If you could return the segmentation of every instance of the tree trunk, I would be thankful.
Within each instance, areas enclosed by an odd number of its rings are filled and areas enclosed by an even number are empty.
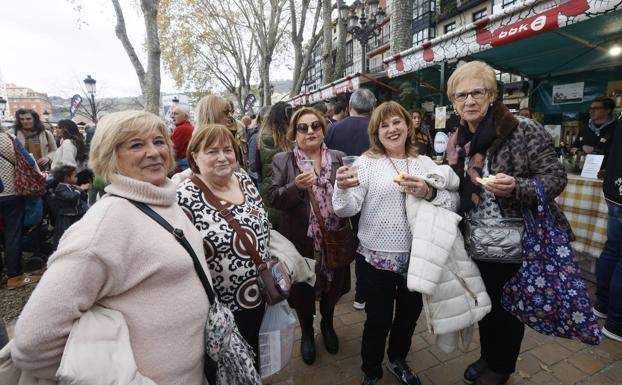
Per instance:
[[[261,70],[262,76],[261,74],[263,89],[263,105],[268,106],[272,104],[271,99],[272,87],[270,83],[270,71],[271,57],[262,60],[261,66]]]
[[[314,22],[310,38],[303,50],[303,36],[306,17],[308,16],[310,0],[302,0],[300,16],[300,27],[297,23],[298,18],[297,7],[294,0],[290,0],[290,8],[291,40],[294,51],[294,67],[292,83],[292,87],[290,91],[290,97],[294,97],[300,93],[304,81],[308,72],[310,60],[314,49],[320,37],[316,32],[319,21],[322,4],[322,0],[317,0],[314,18]]]
[[[390,45],[391,54],[394,55],[412,47],[412,4],[411,0],[393,0],[393,12],[390,17],[391,40]]]
[[[111,0],[117,17],[117,24],[115,30],[117,37],[121,42],[136,72],[145,102],[145,110],[159,115],[160,99],[160,46],[158,34],[157,19],[159,0],[140,0],[141,8],[144,17],[147,36],[147,72],[144,68],[137,55],[135,50],[128,37],[122,10],[118,0]]]
[[[322,74],[322,84],[330,84],[333,80],[333,66],[334,64],[332,58],[332,22],[331,18],[332,12],[332,7],[331,0],[322,0],[322,19],[323,23],[322,46],[321,60]]]

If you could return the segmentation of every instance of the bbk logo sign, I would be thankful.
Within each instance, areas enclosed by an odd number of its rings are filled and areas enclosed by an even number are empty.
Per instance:
[[[533,16],[512,24],[500,28],[494,31],[491,43],[493,47],[503,45],[541,33],[556,29],[558,28],[558,21],[559,9],[553,9],[541,14]]]

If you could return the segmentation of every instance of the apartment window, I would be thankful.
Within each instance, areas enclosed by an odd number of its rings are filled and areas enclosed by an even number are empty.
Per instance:
[[[416,46],[420,44],[424,41],[433,39],[435,36],[435,29],[433,28],[425,28],[427,29],[420,30],[413,34],[413,46]]]
[[[516,0],[502,0],[502,7],[504,8],[508,6],[510,6],[516,3],[518,1]]]
[[[345,63],[352,63],[353,59],[353,42],[351,39],[350,41],[346,43],[345,56]]]
[[[484,9],[482,9],[473,13],[472,16],[472,21],[476,21],[481,19],[487,16],[487,11],[485,7]]]
[[[429,1],[431,0],[413,0],[413,20],[416,20],[421,17],[427,14],[427,13],[434,12],[436,5],[436,0]]]
[[[444,26],[444,33],[446,34],[456,29],[456,22],[452,22]]]

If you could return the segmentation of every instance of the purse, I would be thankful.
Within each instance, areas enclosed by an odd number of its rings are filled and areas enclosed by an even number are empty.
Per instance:
[[[274,258],[266,262],[264,262],[244,231],[229,210],[222,205],[219,200],[203,182],[195,174],[191,178],[192,182],[200,188],[210,204],[215,207],[237,234],[245,249],[251,256],[257,268],[258,274],[257,280],[262,293],[263,298],[268,305],[273,305],[287,298],[291,289],[291,279],[287,273],[287,269],[278,259]]]
[[[511,314],[536,331],[542,334],[571,339],[592,345],[598,345],[601,340],[601,331],[593,309],[588,290],[578,265],[567,233],[555,225],[544,189],[539,181],[535,179],[538,203],[535,218],[530,210],[524,209],[526,231],[523,240],[523,263],[516,275],[505,284],[501,299],[501,305]]]
[[[26,161],[19,149],[15,139],[9,135],[12,141],[14,151],[15,163],[12,162],[4,157],[2,157],[14,166],[14,191],[16,196],[29,197],[38,197],[44,195],[46,186],[46,178]]]
[[[349,266],[354,259],[356,250],[355,247],[354,238],[351,224],[349,218],[344,225],[335,230],[328,230],[325,225],[324,219],[321,214],[317,201],[313,192],[309,191],[310,202],[319,224],[322,235],[322,242],[324,253],[325,264],[328,269],[332,270]]]
[[[468,215],[465,219],[465,245],[471,259],[490,262],[519,263],[522,261],[522,250],[521,243],[525,227],[523,218],[473,218]]]
[[[205,373],[210,384],[223,385],[262,385],[261,379],[254,365],[254,354],[251,347],[244,339],[238,329],[232,312],[218,301],[211,285],[202,267],[196,254],[181,229],[176,229],[146,204],[128,199],[136,207],[171,233],[192,258],[194,267],[208,297],[210,305],[205,330],[206,358]]]

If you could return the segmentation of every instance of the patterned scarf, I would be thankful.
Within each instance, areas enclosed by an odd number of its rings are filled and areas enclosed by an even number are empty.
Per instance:
[[[466,168],[464,177],[461,176],[460,191],[461,206],[461,211],[465,212],[469,211],[479,204],[482,187],[476,180],[477,177],[482,177],[486,152],[493,142],[496,136],[493,108],[489,108],[488,113],[480,123],[475,133],[471,133],[465,121],[461,121],[457,134],[458,157],[460,162],[464,162],[465,158],[468,158],[468,164]]]
[[[324,220],[327,230],[333,230],[338,228],[339,224],[339,219],[334,212],[332,205],[333,185],[330,180],[332,171],[332,162],[330,154],[325,144],[322,144],[321,151],[321,168],[320,173],[317,177],[316,182],[309,193],[313,193],[319,206],[320,212]],[[315,253],[319,255],[323,255],[322,248],[322,235],[318,221],[312,208],[309,211],[309,224],[307,236],[313,239]],[[296,163],[299,169],[302,170],[301,161],[311,159],[296,145],[293,149]]]

